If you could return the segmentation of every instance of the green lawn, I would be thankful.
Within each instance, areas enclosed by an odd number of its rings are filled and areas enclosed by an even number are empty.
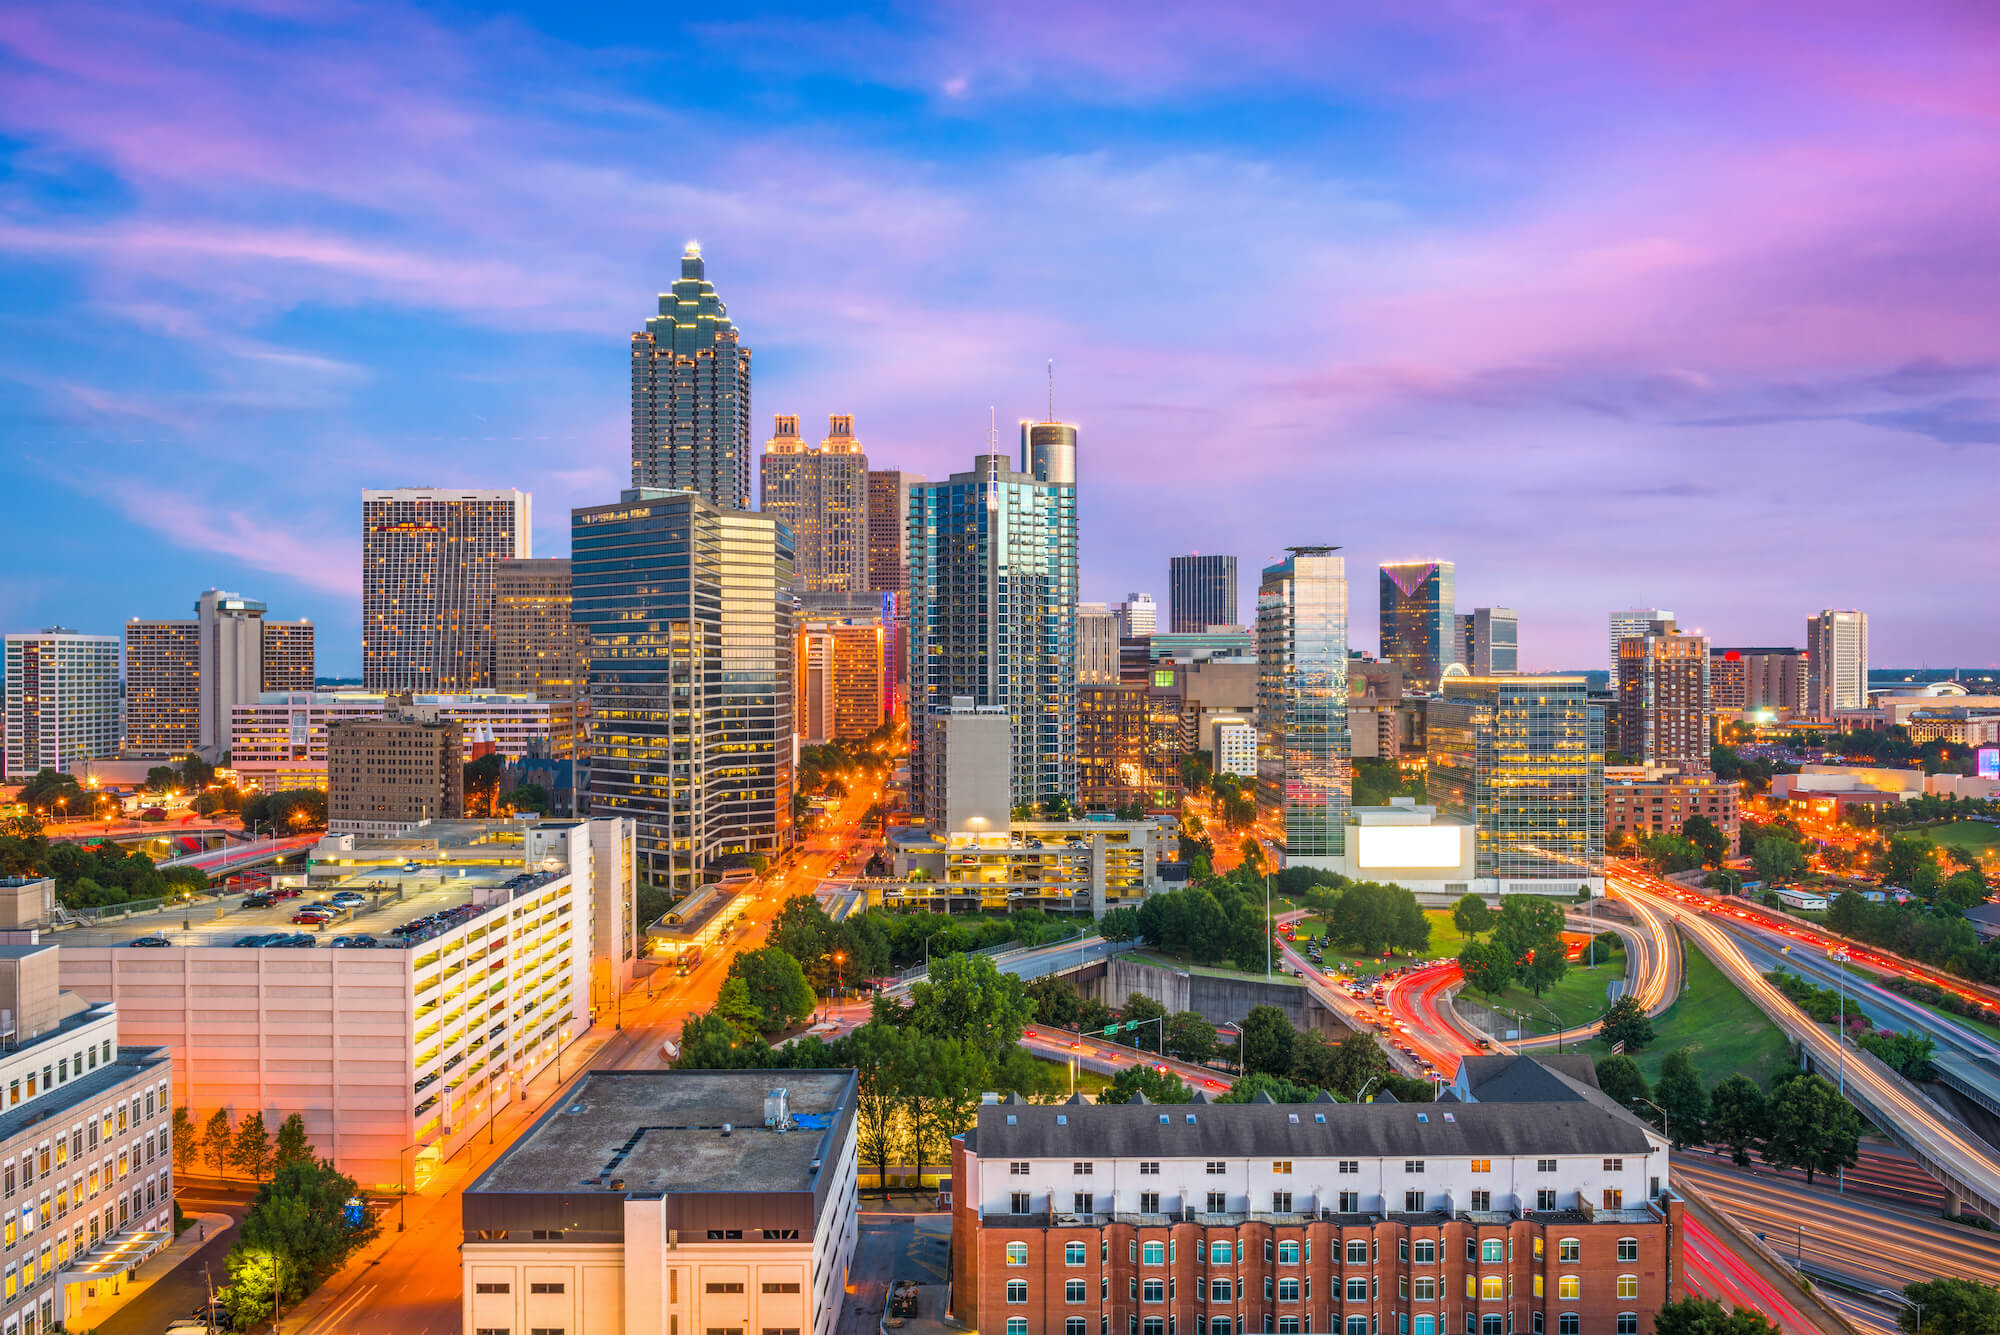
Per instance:
[[[1957,821],[1912,827],[1913,832],[1922,833],[1934,843],[1952,847],[1976,854],[1983,854],[2000,848],[2000,827],[1980,821]]]
[[[1654,1079],[1665,1056],[1680,1046],[1692,1049],[1692,1058],[1705,1083],[1711,1086],[1729,1075],[1741,1072],[1766,1087],[1773,1074],[1789,1065],[1788,1044],[1782,1033],[1684,937],[1685,983],[1681,997],[1654,1022],[1656,1039],[1640,1052],[1632,1054],[1649,1080]],[[1609,1048],[1598,1039],[1581,1046],[1582,1051],[1601,1058]]]
[[[1226,966],[1208,966],[1181,961],[1163,953],[1147,949],[1128,951],[1122,958],[1156,965],[1193,974],[1218,977],[1265,979],[1264,970],[1245,971]],[[1302,987],[1301,981],[1293,977],[1274,952],[1269,981]]]
[[[1451,913],[1443,910],[1428,910],[1425,915],[1431,924],[1430,944],[1427,955],[1432,958],[1456,958],[1463,944],[1463,939],[1452,922]],[[1324,952],[1324,963],[1350,973],[1373,976],[1386,968],[1408,963],[1408,958],[1400,955],[1386,962],[1374,957],[1363,959],[1354,952],[1329,946]],[[1325,924],[1318,917],[1308,917],[1297,922],[1296,943],[1302,946],[1307,939],[1325,935]]]
[[[1076,1078],[1076,1090],[1093,1098],[1101,1094],[1110,1084],[1113,1077],[1079,1066]],[[1053,1088],[1066,1096],[1069,1091],[1069,1064],[1039,1057],[1040,1064],[1049,1068],[1053,1076]]]
[[[1502,993],[1497,1000],[1488,1002],[1483,994],[1470,993],[1472,999],[1500,1011],[1520,1013],[1524,1031],[1531,1034],[1553,1033],[1557,1027],[1541,1007],[1560,1016],[1562,1029],[1574,1028],[1597,1019],[1609,1005],[1606,989],[1611,981],[1625,978],[1626,960],[1622,952],[1606,952],[1601,946],[1597,952],[1598,963],[1593,969],[1580,961],[1572,964],[1563,978],[1538,1001],[1529,991],[1516,987]]]

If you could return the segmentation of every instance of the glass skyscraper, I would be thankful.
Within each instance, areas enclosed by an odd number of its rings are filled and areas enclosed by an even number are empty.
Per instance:
[[[1454,568],[1450,561],[1389,562],[1380,566],[1379,622],[1381,658],[1402,667],[1407,681],[1435,691],[1445,668],[1458,661],[1458,627],[1455,615]]]
[[[1169,586],[1170,630],[1175,633],[1201,633],[1210,627],[1237,624],[1237,565],[1235,556],[1195,554],[1170,558]]]
[[[1441,811],[1474,823],[1476,874],[1485,893],[1573,893],[1586,883],[1599,895],[1604,886],[1604,720],[1602,707],[1590,704],[1583,676],[1448,677],[1427,710],[1428,797]]]
[[[790,843],[793,736],[793,554],[789,531],[770,515],[720,509],[688,491],[634,489],[615,504],[580,508],[572,514],[571,595],[574,619],[590,632],[588,693],[593,719],[589,789],[593,813],[637,819],[640,880],[681,894],[698,884],[704,869],[732,855],[777,852]]]
[[[691,243],[682,257],[680,279],[659,296],[659,313],[631,338],[631,438],[633,487],[691,489],[722,509],[748,510],[751,493],[750,395],[751,357],[706,274],[699,247]]]
[[[1011,793],[1016,806],[1059,795],[1074,803],[1078,796],[1076,642],[1078,575],[1075,485],[1016,472],[1003,454],[981,454],[968,472],[911,487],[909,505],[910,717],[920,720],[959,697],[1008,710],[1012,728]],[[925,793],[925,729],[913,729],[911,793]]]
[[[1260,734],[1260,786],[1283,807],[1286,865],[1325,865],[1344,854],[1345,824],[1351,798],[1351,749],[1347,722],[1348,684],[1347,586],[1343,559],[1332,546],[1293,547],[1287,560],[1263,569],[1258,598],[1258,719]]]

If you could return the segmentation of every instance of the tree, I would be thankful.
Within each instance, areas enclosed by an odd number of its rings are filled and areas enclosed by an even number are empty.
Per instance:
[[[1832,1172],[1856,1164],[1862,1124],[1857,1113],[1832,1084],[1816,1074],[1807,1074],[1786,1082],[1769,1101],[1769,1132],[1762,1151],[1765,1161],[1781,1168],[1791,1167],[1804,1168],[1809,1186],[1818,1172]]]
[[[750,1002],[757,1010],[759,1031],[768,1036],[801,1022],[812,1014],[817,998],[797,960],[779,946],[767,945],[761,949],[737,954],[732,959],[728,976],[743,981]]]
[[[1788,839],[1777,837],[1759,838],[1751,848],[1752,863],[1758,879],[1768,885],[1797,877],[1806,871],[1805,857],[1798,844]]]
[[[164,793],[178,786],[179,775],[171,766],[157,765],[149,768],[146,776],[145,785],[148,791],[154,793]]]
[[[232,1156],[235,1140],[233,1124],[227,1109],[219,1107],[204,1126],[201,1147],[202,1160],[211,1165],[216,1176],[221,1177]]]
[[[1705,866],[1717,866],[1728,857],[1728,838],[1709,817],[1696,813],[1685,820],[1681,828],[1682,837],[1699,849]]]
[[[1317,1097],[1319,1091],[1312,1086],[1299,1083],[1285,1077],[1259,1072],[1236,1081],[1228,1091],[1215,1099],[1215,1103],[1249,1103],[1260,1094],[1269,1094],[1275,1103],[1308,1103]]]
[[[495,750],[463,765],[463,790],[466,815],[492,815],[496,811],[500,779],[507,762],[507,757]]]
[[[1083,998],[1074,985],[1066,978],[1052,973],[1027,984],[1026,992],[1033,1005],[1033,1017],[1036,1023],[1074,1030],[1083,1005]]]
[[[869,1023],[852,1032],[843,1045],[847,1060],[857,1071],[857,1156],[860,1162],[875,1165],[878,1185],[887,1191],[887,1168],[897,1132],[900,1097],[894,1082],[904,1034],[891,1026]]]
[[[365,1209],[358,1227],[347,1223],[347,1204],[360,1196],[356,1183],[323,1160],[307,1160],[286,1165],[260,1189],[240,1227],[239,1236],[226,1259],[231,1281],[224,1296],[238,1329],[248,1329],[271,1316],[273,1293],[289,1305],[324,1282],[354,1250],[373,1238],[378,1227]]]
[[[1670,1052],[1664,1060],[1654,1087],[1654,1100],[1663,1110],[1664,1129],[1676,1150],[1706,1142],[1705,1125],[1709,1111],[1709,1102],[1693,1063],[1690,1049],[1683,1047]]]
[[[1630,995],[1623,995],[1611,1004],[1601,1019],[1600,1036],[1607,1044],[1623,1043],[1626,1051],[1635,1052],[1642,1049],[1654,1039],[1654,1030],[1652,1021],[1638,1001]]]
[[[1634,1107],[1643,1099],[1650,1097],[1650,1090],[1643,1073],[1630,1057],[1619,1053],[1596,1059],[1594,1066],[1600,1088],[1607,1096],[1628,1107]]]
[[[933,960],[928,978],[911,984],[910,1026],[938,1038],[958,1037],[988,1062],[998,1064],[1003,1051],[1017,1044],[1034,1011],[1022,980],[999,972],[989,956],[956,954]]]
[[[1163,1021],[1167,1014],[1164,1006],[1145,994],[1136,991],[1128,994],[1121,1012],[1121,1020],[1141,1026],[1136,1030],[1127,1030],[1120,1040],[1136,1048],[1156,1052],[1160,1051],[1160,1042],[1163,1025],[1156,1021]]]
[[[1242,1025],[1243,1036],[1244,1064],[1248,1071],[1278,1075],[1291,1069],[1295,1030],[1286,1014],[1276,1006],[1260,1005],[1252,1008]]]
[[[1779,1328],[1755,1311],[1741,1307],[1726,1309],[1710,1299],[1689,1297],[1665,1304],[1654,1317],[1655,1335],[1779,1335]]]
[[[253,1181],[261,1181],[271,1173],[273,1154],[272,1144],[261,1111],[254,1111],[244,1117],[238,1126],[230,1155],[231,1165]]]
[[[553,809],[552,797],[545,785],[534,782],[524,782],[516,785],[507,795],[506,802],[515,812],[530,812],[545,814]]]
[[[1042,798],[1040,805],[1042,819],[1053,822],[1072,820],[1075,814],[1070,800],[1059,792],[1051,791]]]
[[[1452,920],[1460,935],[1468,938],[1484,932],[1490,927],[1493,915],[1492,911],[1481,896],[1475,893],[1468,893],[1457,900],[1452,909]]]
[[[1458,957],[1458,964],[1469,985],[1490,997],[1496,997],[1513,983],[1515,974],[1514,962],[1504,947],[1494,941],[1475,940],[1467,940]]]
[[[1414,954],[1428,948],[1431,927],[1413,893],[1401,886],[1361,881],[1340,889],[1327,918],[1327,934],[1333,942],[1353,949],[1365,956],[1376,956],[1391,948],[1401,948]]]
[[[313,1148],[301,1114],[293,1111],[282,1123],[277,1134],[272,1161],[274,1168],[281,1169],[291,1163],[311,1161],[314,1157]]]
[[[1208,1062],[1215,1057],[1218,1047],[1217,1034],[1214,1026],[1196,1011],[1186,1010],[1173,1013],[1165,1023],[1167,1052],[1180,1060],[1196,1064]]]
[[[1098,923],[1098,932],[1105,940],[1116,942],[1136,939],[1140,936],[1138,908],[1122,907],[1107,911]]]
[[[1767,1137],[1769,1126],[1769,1115],[1765,1095],[1751,1079],[1739,1073],[1731,1075],[1720,1082],[1711,1093],[1707,1132],[1711,1143],[1728,1148],[1733,1162],[1739,1167],[1748,1167],[1751,1161],[1749,1150]]]
[[[1097,1101],[1108,1104],[1129,1102],[1135,1094],[1143,1093],[1152,1103],[1179,1104],[1188,1102],[1192,1092],[1182,1079],[1170,1072],[1161,1072],[1148,1065],[1140,1064],[1121,1070],[1106,1087]]]
[[[783,950],[799,963],[816,992],[829,994],[839,971],[832,956],[838,948],[839,928],[813,895],[800,894],[790,897],[773,920],[767,943]]]
[[[1898,1313],[1898,1327],[1915,1335],[2000,1335],[2000,1288],[1969,1279],[1947,1277],[1934,1280],[1909,1283],[1903,1290],[1907,1299],[1922,1306],[1922,1329],[1916,1325],[1916,1312],[1908,1307]]]
[[[1654,835],[1642,836],[1640,842],[1643,855],[1656,871],[1663,875],[1691,870],[1702,865],[1703,852],[1696,844],[1681,835],[1672,832]]]
[[[173,1111],[171,1133],[173,1164],[176,1173],[184,1175],[193,1168],[200,1152],[199,1132],[187,1107],[178,1104]]]

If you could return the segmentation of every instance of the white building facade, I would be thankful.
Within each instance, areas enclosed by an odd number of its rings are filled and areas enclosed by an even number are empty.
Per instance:
[[[67,772],[79,761],[115,755],[120,747],[122,724],[119,691],[120,638],[113,636],[85,635],[59,626],[4,637],[4,778],[23,783],[45,768]]]
[[[578,702],[515,694],[411,695],[405,705],[399,697],[364,691],[263,693],[253,703],[235,705],[231,733],[231,769],[267,792],[326,788],[327,728],[337,722],[385,718],[393,704],[403,716],[424,721],[455,721],[462,725],[465,759],[472,760],[475,747],[489,741],[493,750],[513,761],[529,755],[531,747],[547,747],[547,754],[562,757],[575,753]]]

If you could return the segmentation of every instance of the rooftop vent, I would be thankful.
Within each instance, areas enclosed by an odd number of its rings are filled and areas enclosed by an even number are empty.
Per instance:
[[[721,1126],[720,1132],[723,1137],[727,1138],[732,1134],[733,1128],[733,1124],[725,1122]]]
[[[787,1088],[771,1089],[764,1098],[764,1126],[781,1132],[791,1129],[792,1121],[789,1111],[789,1096]]]

